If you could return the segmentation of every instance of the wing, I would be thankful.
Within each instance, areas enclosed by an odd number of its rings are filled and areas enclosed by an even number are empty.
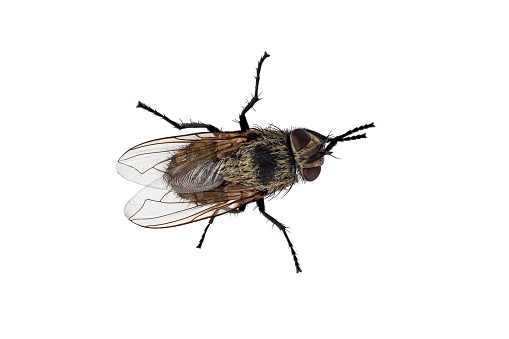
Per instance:
[[[171,161],[165,177],[170,184],[173,191],[180,193],[190,193],[210,190],[211,189],[220,186],[224,179],[221,173],[221,168],[224,160],[210,161],[212,160],[203,159],[201,163],[193,160],[191,161],[184,161],[184,163],[173,165]]]
[[[255,191],[247,191],[241,187],[235,188],[223,185],[219,188],[216,188],[206,192],[208,197],[205,201],[205,204],[186,201],[177,201],[173,192],[149,187],[144,188],[127,203],[124,210],[125,215],[129,220],[138,225],[149,228],[168,228],[182,225],[224,214],[240,206],[247,204],[263,197],[263,194]]]
[[[119,158],[117,165],[117,172],[123,177],[142,185],[167,190],[171,189],[170,182],[175,185],[176,189],[180,188],[187,193],[216,187],[223,181],[219,174],[222,160],[245,143],[250,132],[233,132],[229,133],[221,132],[205,132],[159,139],[143,143],[132,148]],[[185,159],[174,166],[171,173],[167,173],[173,156],[185,148]]]

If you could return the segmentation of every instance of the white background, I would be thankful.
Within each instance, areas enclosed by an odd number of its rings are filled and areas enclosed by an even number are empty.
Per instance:
[[[7,338],[509,338],[509,253],[507,129],[509,77],[509,13],[501,1],[405,1],[279,2],[275,1],[109,2],[26,1],[0,7],[1,45],[0,66],[2,185],[0,337]],[[250,206],[242,216],[224,216],[215,220],[201,251],[195,247],[207,222],[163,230],[142,229],[124,219],[122,206],[141,188],[117,175],[114,163],[128,148],[147,140],[178,134],[170,125],[135,106],[139,99],[174,119],[206,121],[228,130],[238,129],[234,120],[253,91],[255,65],[265,50],[271,54],[264,64],[260,86],[263,98],[247,116],[251,125],[306,128],[337,135],[359,125],[374,121],[377,127],[367,131],[369,138],[336,146],[334,154],[342,159],[328,158],[317,181],[295,187],[287,196],[267,201],[267,211],[288,226],[304,272],[297,275],[283,235]]]

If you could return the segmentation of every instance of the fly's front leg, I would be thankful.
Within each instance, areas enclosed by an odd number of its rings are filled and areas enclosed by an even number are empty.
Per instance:
[[[270,221],[280,229],[283,233],[286,239],[291,251],[291,253],[293,257],[297,273],[302,272],[298,260],[296,253],[286,231],[287,226],[285,226],[267,213],[266,212],[265,210],[264,199],[262,198],[256,201],[256,202],[260,212]]]
[[[258,64],[256,71],[255,84],[255,92],[253,96],[246,106],[243,109],[239,117],[239,121],[241,129],[242,132],[249,130],[249,125],[246,118],[245,114],[252,108],[256,102],[260,100],[258,93],[259,82],[260,78],[260,74],[262,65],[265,59],[270,56],[267,52],[264,52],[264,54],[259,61]]]
[[[166,121],[179,130],[187,128],[205,128],[211,132],[221,132],[221,130],[216,127],[212,125],[199,122],[182,123],[178,123],[168,118],[168,117],[161,113],[153,109],[147,105],[139,101],[137,105],[137,108],[142,108],[150,112]]]

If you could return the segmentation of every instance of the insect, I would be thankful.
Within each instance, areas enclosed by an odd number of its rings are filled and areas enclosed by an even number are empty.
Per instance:
[[[163,119],[178,129],[203,128],[209,131],[152,140],[135,146],[120,157],[117,164],[117,170],[120,175],[145,187],[127,203],[124,210],[126,217],[135,224],[149,228],[168,228],[208,219],[207,224],[197,247],[201,248],[207,232],[215,218],[226,213],[242,213],[249,203],[256,203],[261,214],[281,230],[286,239],[292,255],[297,273],[302,272],[294,247],[288,236],[287,227],[266,212],[264,199],[289,189],[299,181],[314,181],[319,175],[326,155],[331,155],[336,143],[364,138],[366,134],[355,134],[360,131],[374,127],[373,123],[360,126],[336,137],[326,136],[309,129],[299,128],[290,131],[273,128],[250,128],[245,114],[260,100],[258,90],[262,63],[270,56],[265,52],[259,61],[256,70],[254,94],[239,116],[240,131],[224,132],[212,125],[200,122],[178,123],[141,102],[136,105]]]

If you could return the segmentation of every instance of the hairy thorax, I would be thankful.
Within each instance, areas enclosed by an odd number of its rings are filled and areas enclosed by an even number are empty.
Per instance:
[[[289,132],[277,130],[263,129],[265,130],[253,130],[251,140],[247,141],[240,149],[225,159],[221,172],[226,182],[251,188],[268,195],[292,186],[297,180],[294,157],[291,148],[289,136]]]

